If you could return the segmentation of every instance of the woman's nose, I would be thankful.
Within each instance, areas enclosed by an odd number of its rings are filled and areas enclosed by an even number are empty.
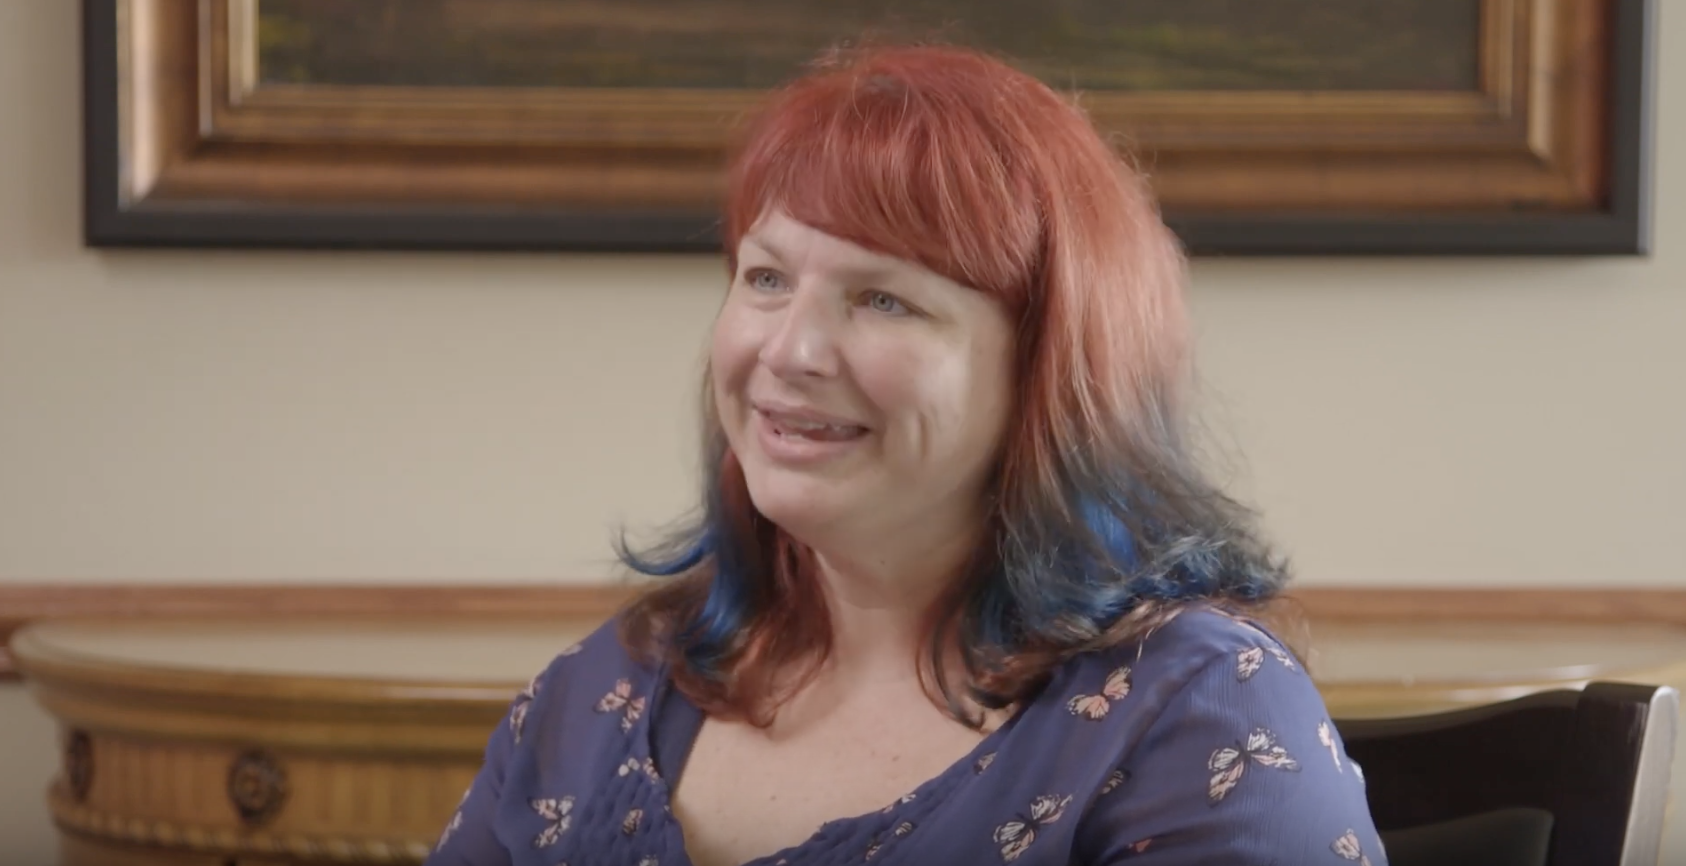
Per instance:
[[[779,318],[759,354],[759,362],[779,378],[796,379],[835,376],[838,371],[838,330],[843,324],[836,312],[830,309],[823,298],[816,295],[797,292],[790,302],[775,314]]]

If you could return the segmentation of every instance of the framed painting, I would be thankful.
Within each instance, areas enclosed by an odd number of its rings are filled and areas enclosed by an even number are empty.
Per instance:
[[[1193,254],[1643,254],[1648,252],[1654,0],[854,0],[84,0],[86,243],[95,246],[246,246],[659,251],[713,251],[724,154],[738,118],[825,48],[857,39],[931,39],[994,50],[1080,100],[1101,127],[1149,167],[1168,219]]]

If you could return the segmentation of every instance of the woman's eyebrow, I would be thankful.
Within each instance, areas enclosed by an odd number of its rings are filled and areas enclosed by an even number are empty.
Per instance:
[[[783,251],[775,244],[770,241],[753,234],[743,237],[743,242],[750,244],[768,255],[781,264],[785,263],[787,259]]]
[[[880,262],[868,262],[857,264],[845,264],[834,269],[833,274],[850,282],[863,283],[882,283],[891,281],[897,277],[897,269],[893,265]],[[745,235],[743,242],[752,245],[782,266],[788,267],[789,257],[777,244],[767,239],[754,235]]]

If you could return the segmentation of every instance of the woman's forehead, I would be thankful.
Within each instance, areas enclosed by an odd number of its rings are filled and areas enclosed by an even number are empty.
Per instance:
[[[860,276],[917,275],[933,277],[938,276],[917,263],[874,250],[796,220],[780,210],[771,210],[754,224],[741,241],[740,246],[752,246],[787,268],[805,270],[821,270]]]

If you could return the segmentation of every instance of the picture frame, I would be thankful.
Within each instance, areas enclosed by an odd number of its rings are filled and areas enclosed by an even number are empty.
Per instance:
[[[733,119],[752,108],[762,91],[709,88],[295,86],[262,82],[255,66],[259,0],[83,0],[85,243],[92,247],[237,247],[660,252],[718,252],[716,204]],[[1131,154],[1146,163],[1168,220],[1192,255],[1645,255],[1650,247],[1655,0],[1471,0],[1479,3],[1478,86],[1460,91],[1246,90],[1120,90],[1083,93],[1083,104],[1104,130],[1129,136]]]

